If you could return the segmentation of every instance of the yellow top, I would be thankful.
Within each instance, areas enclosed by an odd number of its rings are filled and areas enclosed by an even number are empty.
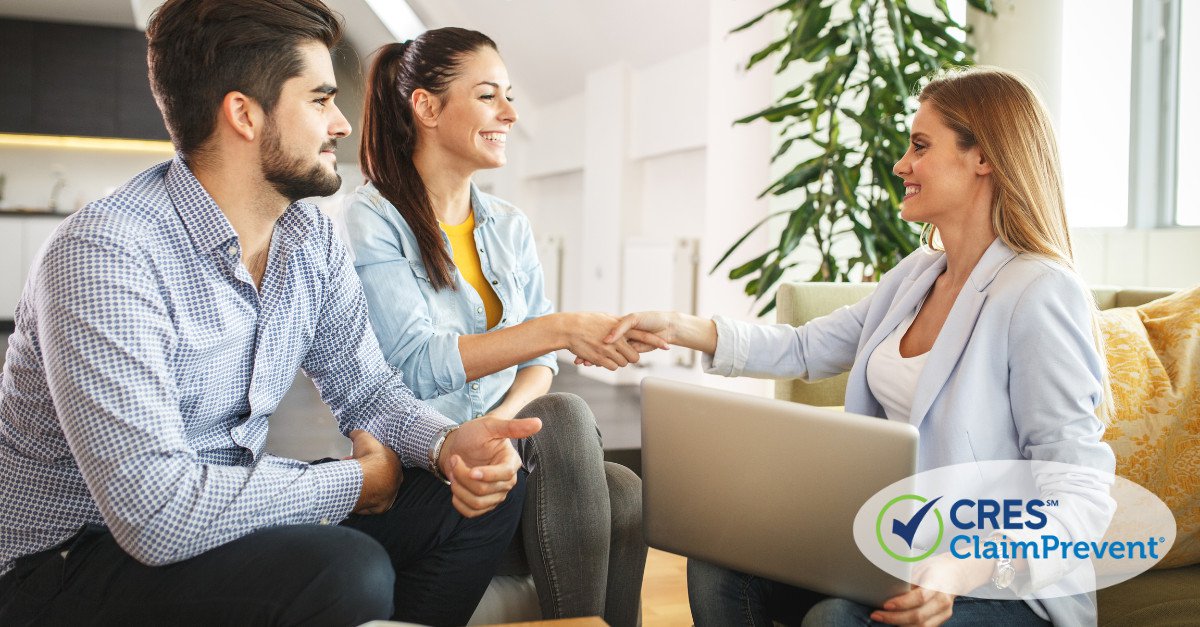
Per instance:
[[[495,327],[501,317],[503,307],[495,292],[483,274],[481,263],[473,232],[475,225],[473,210],[463,223],[456,225],[448,225],[439,221],[439,226],[448,237],[452,251],[452,258],[458,270],[479,295],[484,305],[488,330]]]

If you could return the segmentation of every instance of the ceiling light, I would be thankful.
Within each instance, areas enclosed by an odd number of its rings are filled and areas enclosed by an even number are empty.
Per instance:
[[[407,2],[400,0],[365,0],[369,6],[396,40],[401,42],[414,39],[428,29],[426,27]]]
[[[175,151],[173,145],[167,141],[140,140],[128,139],[41,135],[0,133],[0,147],[29,147],[103,151],[173,155]]]

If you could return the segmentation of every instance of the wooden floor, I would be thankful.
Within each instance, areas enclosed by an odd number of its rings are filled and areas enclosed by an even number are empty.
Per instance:
[[[693,624],[688,603],[686,584],[686,558],[651,548],[648,555],[642,592],[643,620],[643,627],[688,627]]]

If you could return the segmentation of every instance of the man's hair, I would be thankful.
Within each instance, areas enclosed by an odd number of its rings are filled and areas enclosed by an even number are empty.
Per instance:
[[[221,102],[229,92],[239,91],[254,99],[269,113],[276,105],[284,83],[304,70],[298,47],[309,42],[320,42],[332,49],[340,40],[342,28],[341,18],[318,0],[168,0],[152,15],[147,29],[149,77],[152,90],[176,149],[187,158],[196,156],[214,131]]]

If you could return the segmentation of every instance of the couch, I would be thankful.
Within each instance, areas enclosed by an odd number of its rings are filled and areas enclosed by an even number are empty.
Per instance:
[[[1099,625],[1103,627],[1126,627],[1160,625],[1200,625],[1200,563],[1188,566],[1152,570],[1120,584],[1098,591]],[[779,322],[798,326],[841,307],[855,303],[873,291],[875,284],[827,283],[786,283],[779,288],[777,299],[777,318]],[[796,380],[781,380],[776,383],[775,396],[781,399],[821,406],[843,406],[847,374],[836,377],[812,383]],[[1135,307],[1171,294],[1171,290],[1139,289],[1123,289],[1111,287],[1094,287],[1093,292],[1100,308]]]
[[[497,574],[491,581],[488,588],[467,625],[486,625],[513,622],[536,621],[542,619],[540,607],[532,576],[527,574]],[[511,569],[506,570],[528,571],[528,567],[522,564],[523,568]]]

